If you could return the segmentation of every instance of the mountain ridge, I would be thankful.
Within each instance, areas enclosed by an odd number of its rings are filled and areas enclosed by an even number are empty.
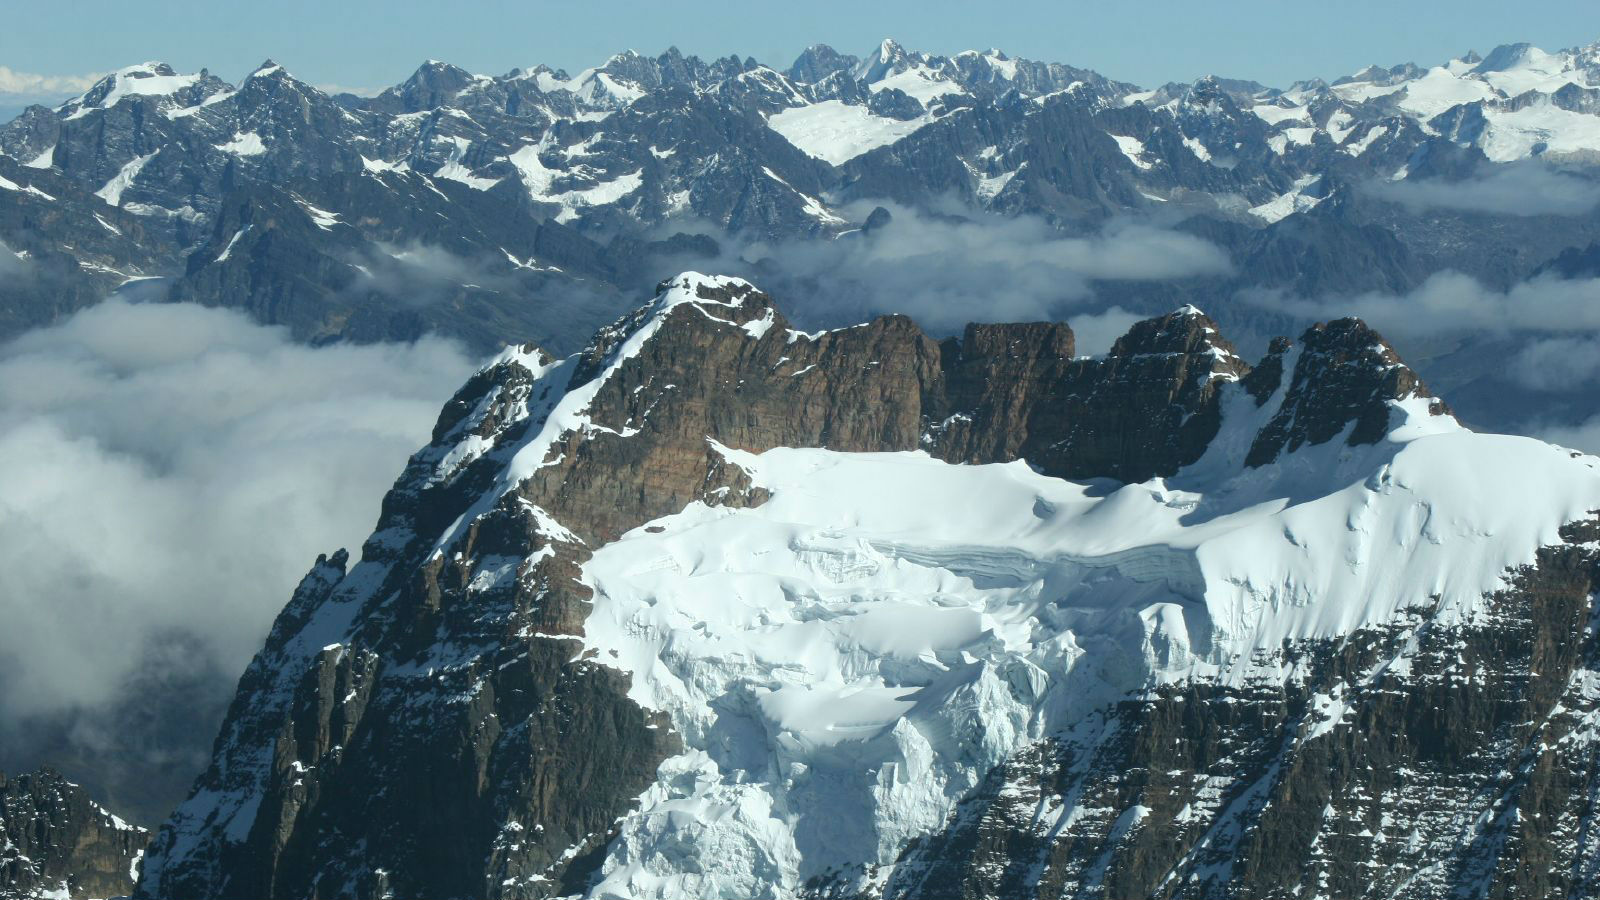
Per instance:
[[[32,900],[37,897],[118,896],[129,894],[136,883],[145,848],[151,837],[149,830],[131,825],[92,801],[86,791],[49,767],[9,778],[0,772],[0,834],[6,841],[0,852],[0,896],[9,900]]]
[[[1600,502],[1596,461],[1531,441],[1463,431],[1373,331],[1351,319],[1314,329],[1249,367],[1192,307],[1138,325],[1102,360],[1073,358],[1070,329],[1049,324],[972,327],[960,341],[935,342],[900,315],[833,332],[800,333],[747,281],[685,272],[566,361],[514,345],[466,384],[392,491],[358,565],[342,550],[309,572],[243,680],[210,770],[151,847],[139,895],[595,894],[1004,896],[1041,887],[1147,893],[1170,867],[1179,897],[1350,884],[1356,858],[1315,852],[1317,832],[1267,831],[1267,803],[1358,802],[1306,757],[1365,734],[1344,720],[1359,711],[1399,730],[1446,728],[1445,746],[1473,747],[1494,736],[1385,714],[1385,691],[1427,702],[1442,656],[1461,651],[1492,665],[1531,665],[1515,641],[1495,651],[1477,622],[1545,597],[1524,580],[1554,578],[1538,654],[1585,685],[1596,648],[1581,622],[1600,569],[1585,536]],[[1026,778],[1080,778],[1079,756],[1116,768],[1175,738],[1209,756],[1189,761],[1193,812],[1147,832],[1137,824],[1176,784],[1138,788],[1105,816]],[[1438,892],[1527,874],[1545,852],[1584,853],[1578,850],[1441,848],[1450,872],[1400,868]],[[1508,722],[1522,711],[1492,698],[1521,682],[1485,669],[1483,679],[1453,680],[1467,709]],[[1455,819],[1421,820],[1418,841],[1446,841],[1477,814],[1472,785],[1499,772],[1468,765]],[[1231,847],[1301,833],[1287,866],[1260,866]],[[923,622],[931,648],[895,644],[891,612],[921,596],[943,599],[902,613]],[[1597,704],[1554,683],[1529,702],[1587,722]],[[971,812],[1032,799],[1055,810],[1049,827]],[[1233,706],[1264,724],[1218,743],[1200,737]],[[1396,751],[1422,769],[1466,765],[1467,757],[1405,745]],[[1417,801],[1402,788],[1369,818]],[[1168,727],[1187,700],[1205,715]],[[1516,830],[1523,842],[1567,837]]]
[[[945,58],[887,43],[863,61],[818,44],[782,72],[750,59],[621,54],[573,76],[541,66],[488,77],[433,60],[374,98],[327,95],[268,60],[237,84],[151,62],[124,68],[55,110],[36,106],[0,128],[0,239],[41,284],[8,283],[9,333],[54,320],[122,288],[242,308],[266,324],[287,324],[301,341],[410,339],[429,329],[460,338],[482,352],[529,337],[568,353],[667,272],[696,267],[732,268],[804,296],[807,273],[782,271],[791,253],[760,255],[764,248],[828,244],[860,234],[876,207],[890,205],[935,222],[953,217],[990,226],[1035,219],[1065,237],[1101,234],[1128,220],[1202,237],[1231,259],[1234,274],[1095,280],[1094,302],[1149,315],[1193,299],[1253,343],[1309,324],[1240,300],[1259,290],[1314,297],[1417,291],[1431,274],[1456,270],[1500,291],[1532,278],[1563,252],[1600,239],[1592,217],[1580,213],[1600,148],[1596,44],[1555,53],[1507,50],[1489,70],[1467,57],[1429,68],[1406,65],[1283,90],[1210,77],[1146,91],[1077,67],[973,50]],[[312,264],[294,265],[286,253],[252,251],[267,227],[241,234],[221,220],[240,200],[270,194],[274,207],[298,206],[315,223],[265,222]],[[1501,213],[1496,182],[1551,209]],[[1506,428],[1504,409],[1471,409],[1473,419]],[[427,246],[439,262],[430,268],[404,255],[411,245]],[[420,280],[430,284],[420,304],[401,287]],[[537,230],[549,241],[518,240],[503,232]],[[1361,265],[1338,264],[1347,251],[1360,253]],[[570,314],[551,315],[557,297]]]

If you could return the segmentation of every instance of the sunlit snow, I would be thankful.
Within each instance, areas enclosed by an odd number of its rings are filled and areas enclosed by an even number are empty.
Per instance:
[[[838,100],[827,100],[815,104],[782,110],[769,118],[767,124],[792,144],[809,155],[837,166],[873,149],[891,144],[916,131],[931,120],[924,117],[905,121],[874,115],[864,106],[846,104]]]
[[[669,712],[687,747],[667,763],[608,852],[600,890],[636,896],[755,895],[774,886],[786,892],[834,865],[890,863],[907,842],[936,828],[991,765],[1091,707],[1156,682],[1199,677],[1231,682],[1259,675],[1253,655],[1295,640],[1336,637],[1390,621],[1407,605],[1441,596],[1445,621],[1469,617],[1510,566],[1530,561],[1534,547],[1557,541],[1556,528],[1600,504],[1596,462],[1529,439],[1474,434],[1426,411],[1426,400],[1395,403],[1392,439],[1374,447],[1312,447],[1261,470],[1242,470],[1238,442],[1224,435],[1204,460],[1174,478],[1104,490],[1038,475],[1026,463],[955,467],[919,453],[854,454],[783,448],[760,454],[717,448],[773,494],[761,507],[737,510],[693,505],[600,549],[583,569],[596,599],[585,629],[587,645],[633,675],[630,695],[644,706]],[[1235,437],[1254,433],[1261,413],[1241,390],[1229,406]]]

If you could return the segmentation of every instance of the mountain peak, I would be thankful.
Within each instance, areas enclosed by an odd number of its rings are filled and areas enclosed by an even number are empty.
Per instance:
[[[124,67],[101,78],[85,93],[62,104],[58,109],[72,119],[85,115],[92,109],[110,109],[129,97],[145,97],[167,105],[186,105],[185,100],[197,102],[198,97],[225,88],[224,84],[207,73],[181,74],[165,62],[148,61]]]
[[[1364,392],[1397,371],[1365,324],[1343,319],[1307,332],[1298,351],[1276,342],[1277,380],[1256,404],[1201,313],[1188,307],[1134,327],[1167,351],[1083,360],[1065,323],[985,324],[938,343],[902,316],[812,335],[786,332],[767,298],[745,280],[684,271],[577,357],[558,362],[520,345],[466,382],[393,488],[357,567],[323,559],[300,584],[238,688],[208,770],[149,850],[140,896],[313,894],[317,885],[350,884],[357,895],[538,895],[559,884],[600,896],[793,896],[843,871],[849,893],[944,897],[1015,860],[1013,837],[1036,840],[1042,802],[1084,852],[1048,860],[1062,878],[1143,877],[1152,854],[1166,854],[1134,894],[1158,893],[1161,872],[1177,871],[1198,897],[1217,876],[1189,874],[1188,847],[1236,828],[1252,840],[1273,824],[1229,817],[1250,790],[1319,823],[1333,801],[1375,820],[1370,782],[1288,764],[1301,747],[1332,747],[1359,759],[1371,719],[1296,712],[1371,683],[1374,662],[1391,667],[1367,697],[1415,689],[1392,661],[1430,665],[1419,698],[1434,696],[1439,663],[1537,646],[1510,616],[1496,616],[1484,641],[1409,650],[1407,640],[1461,640],[1427,624],[1437,612],[1495,611],[1508,566],[1526,564],[1566,521],[1600,505],[1600,478],[1582,461],[1535,441],[1416,427],[1416,404],[1398,410],[1409,433],[1352,453],[1369,421],[1390,425],[1396,394]],[[1411,741],[1453,726],[1399,712],[1400,753],[1443,783],[1502,784],[1504,753],[1472,769]],[[1599,573],[1588,550],[1554,570],[1573,600],[1561,617],[1528,611],[1554,635],[1582,634]],[[1226,766],[1196,766],[1193,748],[1243,726],[1269,729]],[[1151,797],[1171,822],[1186,808],[1208,817],[1174,846],[1171,832],[1128,826]],[[1132,769],[1170,773],[1175,799],[1094,786]],[[1253,896],[1301,877],[1239,869],[1231,878]],[[1274,467],[1237,465],[1267,418]],[[1550,705],[1584,658],[1573,647],[1551,680]],[[1388,805],[1400,810],[1438,795],[1430,783]],[[1477,816],[1461,816],[1423,835],[1442,842]],[[1236,841],[1194,865],[1241,858]],[[1285,440],[1324,449],[1280,459]],[[810,841],[842,830],[884,840]],[[1456,696],[1473,703],[1479,680],[1463,679]],[[461,773],[419,784],[410,772],[455,772]],[[973,897],[1021,896],[1009,884]],[[1451,739],[1481,740],[1472,721]],[[954,852],[988,843],[1000,856]],[[1394,715],[1363,699],[1362,716]],[[1360,657],[1367,636],[1391,641]]]
[[[178,74],[168,63],[153,60],[122,68],[113,74],[122,77],[137,77],[168,76]]]
[[[254,78],[269,77],[280,72],[288,73],[277,63],[273,59],[268,58],[259,65],[247,76],[246,80]]]
[[[1479,74],[1508,70],[1547,55],[1527,41],[1497,46],[1475,66],[1472,73]]]
[[[690,305],[709,320],[727,322],[745,327],[756,336],[760,336],[746,324],[754,317],[764,317],[768,327],[772,322],[773,307],[770,300],[750,282],[738,277],[719,275],[709,275],[693,271],[685,271],[658,284],[656,298],[645,307],[652,319],[662,319],[679,307]]]
[[[0,888],[8,896],[60,896],[72,892],[84,896],[123,896],[135,886],[139,861],[150,838],[149,831],[123,821],[89,798],[87,791],[47,765],[34,772],[10,776],[0,772],[0,841],[0,868],[7,874]]]
[[[1237,355],[1232,344],[1222,338],[1215,322],[1194,305],[1188,304],[1164,315],[1135,323],[1125,335],[1115,341],[1109,355],[1113,357],[1129,357],[1148,354],[1183,354],[1208,353],[1213,348],[1222,348],[1217,357],[1236,361],[1243,371],[1249,368]]]
[[[912,63],[911,54],[894,39],[885,37],[873,53],[861,61],[856,70],[856,79],[870,83],[877,82],[887,75],[899,72]]]
[[[1428,416],[1450,416],[1450,408],[1434,395],[1381,334],[1360,319],[1347,317],[1316,324],[1301,333],[1297,358],[1278,411],[1253,441],[1245,464],[1252,467],[1264,465],[1307,444],[1322,444],[1344,434],[1347,446],[1377,443],[1391,431],[1392,403],[1419,398],[1425,401]],[[1260,367],[1263,371],[1272,367],[1270,360]],[[1281,343],[1280,359],[1289,346]]]
[[[816,83],[836,72],[853,70],[860,62],[858,57],[841,54],[829,45],[819,43],[806,48],[796,59],[784,74],[793,80],[805,83]]]

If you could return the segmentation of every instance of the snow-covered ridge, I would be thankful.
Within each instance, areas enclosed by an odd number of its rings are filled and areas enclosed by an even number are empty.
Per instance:
[[[810,878],[888,866],[909,841],[935,830],[989,769],[1094,707],[1162,685],[1203,681],[1230,686],[1300,677],[1281,649],[1393,624],[1420,605],[1441,628],[1471,622],[1511,568],[1532,562],[1537,548],[1557,542],[1560,527],[1600,507],[1600,462],[1531,439],[1469,433],[1421,397],[1392,401],[1387,439],[1353,448],[1340,439],[1286,454],[1262,468],[1245,468],[1245,452],[1286,400],[1289,378],[1261,403],[1237,382],[1226,387],[1223,427],[1206,457],[1170,478],[1106,489],[1042,476],[1025,463],[954,466],[919,452],[863,454],[786,447],[756,454],[712,444],[771,498],[753,509],[731,509],[696,503],[597,548],[582,572],[595,594],[583,641],[595,658],[632,674],[630,697],[648,709],[665,710],[688,746],[668,762],[609,848],[597,892],[633,896],[743,896],[797,891]],[[755,288],[741,280],[686,273],[669,280],[651,303],[596,343],[604,358],[597,375],[530,417],[543,423],[510,455],[503,479],[437,545],[442,553],[503,494],[547,464],[560,436],[597,428],[585,411],[598,386],[637,354],[675,312],[725,328],[719,309],[741,309]],[[529,371],[565,379],[567,365],[534,364]],[[527,353],[515,349],[491,365],[523,364]]]
[[[1007,214],[1028,211],[1062,189],[1058,175],[1027,163],[1030,119],[1086,118],[1108,138],[1108,158],[1095,175],[1116,211],[1135,213],[1172,200],[1262,227],[1310,212],[1346,184],[1409,178],[1415,155],[1441,143],[1475,148],[1495,163],[1540,158],[1560,165],[1591,166],[1600,154],[1600,52],[1593,46],[1550,53],[1519,44],[1433,66],[1373,67],[1333,83],[1301,82],[1286,90],[1215,78],[1145,90],[1083,69],[974,50],[946,56],[917,52],[887,39],[861,58],[813,46],[785,71],[734,56],[707,62],[670,50],[654,59],[629,51],[574,75],[542,66],[490,77],[431,60],[406,81],[370,98],[330,97],[269,61],[233,86],[205,72],[184,74],[155,61],[121,69],[54,112],[65,136],[32,125],[13,136],[3,151],[30,165],[47,165],[92,118],[142,103],[165,122],[97,153],[71,152],[64,173],[103,191],[120,168],[155,151],[174,150],[159,174],[129,172],[124,189],[160,180],[164,189],[125,207],[139,215],[195,217],[185,185],[230,167],[241,172],[310,165],[313,177],[345,172],[403,173],[406,181],[448,181],[484,192],[517,183],[561,224],[603,221],[650,225],[701,215],[741,228],[753,214],[772,230],[835,234],[858,226],[838,209],[854,176],[817,170],[780,149],[784,143],[826,166],[872,170],[868,183],[909,177],[903,155],[870,162],[862,158],[894,146],[921,145],[967,171],[954,190],[974,206]],[[765,123],[772,139],[734,148],[702,136],[636,145],[628,140],[636,128],[656,129],[673,120],[671,92]],[[1004,124],[976,153],[967,134],[980,111]],[[730,179],[762,199],[729,209]],[[772,195],[772,186],[751,182],[769,172],[793,190]],[[295,146],[309,126],[319,153],[305,154]]]
[[[83,94],[62,104],[57,111],[68,121],[80,119],[97,109],[109,109],[130,98],[148,98],[155,101],[167,112],[189,106],[182,98],[194,93],[196,88],[204,90],[206,76],[202,73],[180,74],[167,64],[153,61],[122,68],[106,76]]]
[[[1426,69],[1411,64],[1384,69],[1374,66],[1328,85],[1319,83],[1300,84],[1276,96],[1262,96],[1252,110],[1291,144],[1306,144],[1319,133],[1357,157],[1386,132],[1383,125],[1357,125],[1354,115],[1392,114],[1415,121],[1424,132],[1435,135],[1451,131],[1445,116],[1456,108],[1480,110],[1485,125],[1462,139],[1481,148],[1492,161],[1505,162],[1548,154],[1555,158],[1600,150],[1600,120],[1594,113],[1594,104],[1580,98],[1600,87],[1600,44],[1549,53],[1524,43],[1498,47],[1484,59],[1472,53]]]

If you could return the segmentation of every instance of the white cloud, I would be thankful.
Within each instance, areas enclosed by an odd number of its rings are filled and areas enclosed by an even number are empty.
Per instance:
[[[72,75],[44,75],[17,71],[0,64],[0,100],[51,100],[62,99],[87,91],[104,74]]]
[[[1600,205],[1600,183],[1558,170],[1538,160],[1496,165],[1464,179],[1452,180],[1438,178],[1370,183],[1366,190],[1379,197],[1400,204],[1414,211],[1437,208],[1522,216],[1547,215],[1580,216]]]
[[[1473,332],[1562,334],[1600,331],[1600,279],[1560,279],[1549,275],[1521,282],[1504,291],[1487,287],[1468,275],[1448,270],[1433,274],[1413,292],[1403,295],[1378,293],[1310,299],[1291,297],[1272,290],[1243,293],[1239,299],[1249,304],[1315,320],[1349,316],[1360,317],[1386,334],[1427,336]]]
[[[169,706],[214,703],[218,697],[154,696],[129,684],[146,681],[157,662],[193,673],[215,673],[204,690],[225,696],[315,555],[345,546],[355,553],[377,519],[379,501],[412,451],[424,444],[441,405],[474,368],[456,345],[433,337],[405,345],[307,347],[290,342],[283,329],[262,327],[233,312],[188,305],[133,305],[111,300],[55,326],[31,332],[0,348],[0,623],[0,725],[15,753],[20,720],[141,703],[168,720],[184,719]],[[90,770],[132,750],[102,736],[74,750]],[[214,722],[193,722],[198,732],[179,741],[208,747]]]
[[[1546,441],[1594,455],[1600,455],[1600,414],[1578,424],[1572,425],[1552,425],[1534,430],[1534,435]]]
[[[1198,237],[1142,223],[1119,220],[1088,236],[1067,236],[1039,217],[942,216],[894,206],[891,221],[869,233],[854,233],[829,241],[803,240],[749,243],[714,261],[694,260],[693,266],[746,275],[778,298],[788,316],[805,327],[852,324],[882,313],[904,313],[934,333],[953,333],[969,322],[1015,322],[1061,319],[1089,332],[1083,352],[1102,352],[1112,343],[1101,332],[1137,317],[1095,301],[1095,281],[1159,282],[1232,272],[1224,250]],[[853,220],[865,220],[871,203],[847,209]]]
[[[1508,361],[1507,372],[1518,384],[1541,391],[1563,391],[1593,383],[1600,375],[1600,335],[1545,337],[1532,340],[1524,346]],[[1596,300],[1600,302],[1600,294],[1596,294]]]
[[[1127,334],[1134,324],[1149,317],[1130,312],[1119,306],[1112,306],[1103,311],[1094,314],[1082,313],[1074,314],[1067,321],[1073,331],[1075,340],[1075,352],[1079,355],[1102,355],[1108,352],[1117,339]]]

